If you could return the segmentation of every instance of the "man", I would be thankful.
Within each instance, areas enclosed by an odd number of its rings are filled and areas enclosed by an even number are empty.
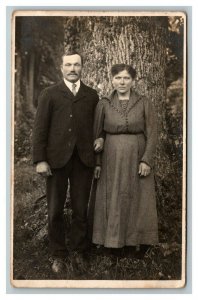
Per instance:
[[[63,80],[57,84],[43,90],[39,98],[38,105],[33,134],[33,160],[36,165],[36,171],[40,174],[47,177],[46,185],[47,193],[48,215],[48,225],[49,245],[53,260],[52,270],[57,273],[63,270],[64,264],[64,257],[68,255],[65,243],[64,216],[63,212],[68,184],[68,178],[70,183],[70,188],[71,204],[73,212],[70,241],[70,247],[77,258],[82,258],[88,246],[87,229],[87,208],[92,178],[94,163],[93,136],[93,124],[95,107],[99,99],[96,91],[86,85],[80,80],[83,62],[81,55],[75,52],[64,54],[62,58],[61,71],[63,75]]]

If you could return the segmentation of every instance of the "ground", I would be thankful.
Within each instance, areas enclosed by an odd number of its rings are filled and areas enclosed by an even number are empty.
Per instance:
[[[179,216],[180,212],[173,207],[166,208],[164,203],[163,210],[159,210],[159,218],[160,240],[159,245],[151,247],[142,259],[131,253],[123,251],[120,256],[114,255],[102,248],[92,247],[89,254],[89,263],[85,272],[80,272],[74,265],[70,255],[66,260],[66,269],[64,273],[57,276],[51,270],[52,261],[48,253],[47,222],[47,210],[45,192],[45,184],[44,179],[37,175],[31,163],[26,159],[22,159],[16,162],[15,167],[14,204],[14,279],[23,280],[67,279],[110,280],[177,280],[181,279],[181,243],[178,232],[180,232]],[[68,199],[65,209],[65,222],[67,230],[69,231],[71,219],[71,211]]]

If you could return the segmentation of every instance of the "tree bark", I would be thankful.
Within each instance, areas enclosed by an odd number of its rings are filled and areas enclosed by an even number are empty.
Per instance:
[[[83,17],[65,18],[65,51],[69,48],[74,48],[82,53],[84,57],[83,80],[98,91],[100,95],[108,94],[112,89],[110,74],[111,65],[118,63],[123,63],[130,64],[136,69],[137,75],[134,84],[134,89],[140,94],[145,95],[153,102],[157,112],[159,135],[156,159],[156,169],[157,173],[170,167],[168,155],[163,148],[163,141],[167,139],[167,134],[165,114],[166,86],[165,76],[166,66],[166,40],[168,28],[168,18],[164,17],[133,17]]]

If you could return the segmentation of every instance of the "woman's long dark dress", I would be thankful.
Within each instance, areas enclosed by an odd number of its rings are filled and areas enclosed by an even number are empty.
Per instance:
[[[105,134],[104,150],[101,156],[101,164],[102,168],[100,178],[97,184],[93,232],[93,243],[104,245],[106,247],[121,247],[126,245],[149,244],[154,244],[158,243],[158,226],[154,182],[153,169],[147,177],[140,177],[138,174],[139,163],[142,161],[153,167],[153,156],[155,153],[156,139],[157,133],[155,116],[151,102],[144,97],[141,97],[134,93],[131,93],[127,110],[123,111],[118,99],[117,93],[115,90],[110,97],[100,100],[96,109],[95,122],[95,137],[97,138]]]

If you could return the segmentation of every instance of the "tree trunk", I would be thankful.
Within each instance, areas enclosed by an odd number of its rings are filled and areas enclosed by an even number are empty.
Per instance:
[[[15,107],[14,106],[15,113],[15,120],[18,120],[21,109],[21,61],[22,61],[20,53],[17,53],[15,56],[15,103],[14,101]]]
[[[134,84],[134,88],[139,94],[146,95],[154,103],[157,113],[158,118],[159,138],[156,165],[157,170],[166,168],[168,163],[168,157],[163,148],[163,140],[167,138],[166,130],[165,111],[166,89],[165,79],[166,63],[166,39],[168,27],[168,18],[164,17],[97,17],[65,18],[65,51],[68,48],[75,48],[83,54],[85,60],[83,71],[83,79],[88,85],[93,87],[102,95],[108,94],[112,89],[110,74],[111,65],[118,63],[125,63],[130,64],[136,69],[137,75]]]
[[[27,102],[28,110],[30,111],[34,111],[33,101],[34,99],[34,87],[35,69],[35,51],[32,51],[30,54],[29,61],[28,74],[28,78],[27,87],[28,85]]]

